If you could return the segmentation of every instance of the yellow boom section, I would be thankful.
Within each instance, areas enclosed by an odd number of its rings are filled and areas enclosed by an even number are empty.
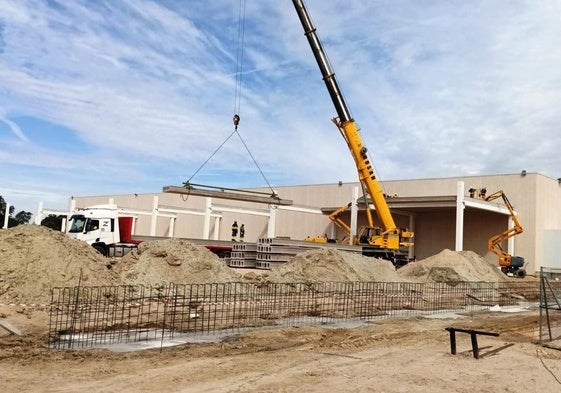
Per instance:
[[[367,150],[363,143],[359,133],[359,130],[354,119],[340,124],[336,118],[332,120],[338,127],[350,150],[355,162],[360,182],[364,185],[371,199],[383,228],[385,233],[397,233],[397,229],[389,208],[386,201],[382,187],[377,179],[373,167],[367,154]],[[368,225],[373,228],[374,224],[369,209],[367,209]]]
[[[511,266],[512,262],[512,256],[502,248],[501,243],[516,235],[520,234],[524,231],[512,205],[507,197],[501,189],[485,198],[486,201],[493,201],[494,199],[501,198],[509,211],[510,217],[514,223],[513,227],[508,229],[501,233],[490,237],[488,241],[488,250],[496,254],[499,258],[499,265],[507,267]]]
[[[357,237],[358,243],[371,245],[392,250],[399,250],[400,246],[411,246],[414,234],[408,230],[401,231],[397,229],[395,223],[388,206],[382,188],[375,175],[373,167],[367,154],[367,150],[363,143],[357,126],[349,111],[326,54],[323,49],[315,28],[307,11],[303,0],[292,0],[302,25],[304,32],[322,75],[325,84],[338,115],[333,121],[337,126],[346,142],[354,159],[363,191],[370,196],[381,224],[382,229],[374,227],[371,211],[366,207],[368,226],[362,229]],[[333,220],[336,224],[346,229],[348,226],[342,224],[342,220]],[[332,219],[337,218],[336,214],[329,217]],[[338,209],[337,214],[342,211]]]

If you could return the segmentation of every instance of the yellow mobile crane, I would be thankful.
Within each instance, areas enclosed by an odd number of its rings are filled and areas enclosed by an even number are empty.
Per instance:
[[[363,248],[363,254],[388,258],[400,265],[407,263],[407,254],[402,248],[412,246],[413,232],[403,229],[397,228],[385,198],[383,190],[378,180],[360,135],[358,126],[350,114],[341,91],[310,17],[302,0],[292,0],[307,38],[338,116],[332,120],[339,130],[348,146],[354,160],[365,199],[366,195],[370,196],[377,215],[382,227],[375,227],[371,211],[368,207],[368,200],[366,206],[367,225],[361,229],[355,243],[370,246]]]
[[[526,276],[526,272],[524,268],[525,261],[523,257],[513,256],[503,249],[501,244],[508,239],[523,232],[523,229],[517,216],[514,211],[514,209],[507,197],[502,190],[500,190],[486,197],[485,196],[485,201],[491,201],[501,197],[509,212],[514,225],[513,227],[508,229],[503,232],[493,236],[488,239],[488,250],[496,254],[499,258],[499,265],[502,272],[508,275],[512,275],[519,278],[523,278]]]

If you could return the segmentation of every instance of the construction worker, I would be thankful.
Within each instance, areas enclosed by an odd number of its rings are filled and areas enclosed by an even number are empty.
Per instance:
[[[238,233],[238,226],[237,221],[234,221],[234,222],[231,229],[232,233],[232,241],[236,241],[236,240]]]
[[[240,229],[239,227],[240,235],[240,242],[243,242],[244,240],[245,232],[245,228],[244,224],[241,224]]]

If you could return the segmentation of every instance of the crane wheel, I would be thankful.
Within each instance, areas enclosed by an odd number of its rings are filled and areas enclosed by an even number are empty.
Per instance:
[[[519,269],[515,274],[516,277],[519,278],[525,278],[526,276],[526,271],[523,269]]]

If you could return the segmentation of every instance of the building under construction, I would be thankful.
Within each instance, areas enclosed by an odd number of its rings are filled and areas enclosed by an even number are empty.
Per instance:
[[[524,232],[509,239],[505,248],[510,254],[524,257],[528,274],[538,273],[541,267],[561,267],[560,253],[561,243],[561,180],[534,173],[523,172],[514,174],[386,181],[383,185],[387,203],[398,226],[415,231],[415,242],[409,253],[418,260],[435,254],[444,249],[473,251],[484,256],[488,251],[488,238],[513,226],[508,210],[500,200],[486,202],[484,196],[501,189],[507,195],[524,227]],[[115,203],[123,215],[134,216],[134,235],[231,241],[231,223],[244,224],[246,244],[261,238],[277,238],[297,240],[321,236],[343,242],[347,234],[329,219],[330,214],[351,201],[356,200],[356,226],[360,228],[366,221],[364,211],[365,203],[358,183],[339,182],[332,184],[302,185],[275,187],[273,195],[269,189],[251,189],[249,193],[217,188],[205,191],[177,186],[163,187],[162,192],[145,194],[131,194],[71,197],[69,211],[94,205]],[[340,218],[348,223],[354,221],[350,209],[341,214]],[[38,220],[49,212],[40,208]]]

